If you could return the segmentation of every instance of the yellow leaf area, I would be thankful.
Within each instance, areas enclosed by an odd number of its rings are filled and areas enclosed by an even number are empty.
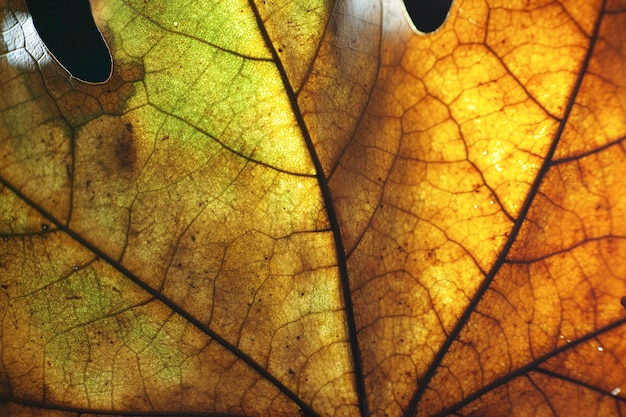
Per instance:
[[[94,0],[91,9],[112,50],[115,71],[104,84],[87,84],[69,76],[42,45],[22,0],[0,0],[0,416],[172,415],[307,416],[618,416],[626,413],[625,314],[619,300],[626,292],[626,194],[626,161],[621,145],[626,133],[626,4],[618,1],[454,2],[447,24],[431,36],[412,33],[399,0],[322,2]]]

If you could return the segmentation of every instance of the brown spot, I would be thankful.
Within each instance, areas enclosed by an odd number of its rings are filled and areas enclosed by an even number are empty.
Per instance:
[[[137,161],[137,150],[135,137],[133,133],[133,127],[131,123],[126,123],[117,136],[114,144],[114,157],[119,169],[123,171],[134,171]]]
[[[66,296],[65,299],[68,300],[80,300],[81,298],[80,296],[76,295],[69,295],[71,296]]]

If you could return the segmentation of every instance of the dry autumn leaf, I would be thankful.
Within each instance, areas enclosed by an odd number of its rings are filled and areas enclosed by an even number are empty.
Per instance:
[[[626,414],[626,313],[619,302],[626,293],[626,69],[626,3],[622,1],[456,1],[442,30],[426,36],[411,31],[398,0],[323,2],[92,0],[93,13],[113,52],[114,72],[106,83],[89,84],[70,77],[48,53],[33,28],[23,0],[0,0],[0,234],[0,416],[187,416],[192,415],[271,416],[620,416]]]

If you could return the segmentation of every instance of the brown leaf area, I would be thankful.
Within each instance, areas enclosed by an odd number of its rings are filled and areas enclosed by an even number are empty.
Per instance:
[[[621,416],[626,414],[626,314],[619,301],[626,293],[626,158],[623,146],[626,130],[626,4],[622,1],[457,1],[442,29],[428,36],[412,33],[396,0],[378,2],[339,1],[330,8],[307,8],[295,2],[241,2],[240,28],[260,27],[257,39],[267,50],[214,48],[204,37],[213,28],[170,24],[167,4],[156,2],[93,2],[117,60],[111,80],[92,86],[68,78],[36,39],[21,36],[27,26],[23,1],[0,1],[3,41],[0,59],[0,313],[0,416],[182,415],[360,416]],[[204,17],[219,10],[189,3],[189,15]],[[266,110],[289,108],[293,114],[268,117]],[[227,83],[208,75],[233,71]],[[8,63],[17,54],[25,65],[19,68]],[[242,60],[231,68],[218,59]],[[127,11],[127,18],[117,21],[110,15]],[[270,93],[275,78],[281,98]],[[253,76],[263,70],[262,86]]]

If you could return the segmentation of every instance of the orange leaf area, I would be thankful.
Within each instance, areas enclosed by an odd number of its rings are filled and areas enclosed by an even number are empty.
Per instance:
[[[402,18],[388,9],[380,74],[367,114],[330,179],[345,239],[371,413],[381,415],[560,415],[620,415],[624,401],[618,395],[625,382],[623,328],[624,313],[619,301],[626,290],[623,236],[626,230],[623,138],[626,132],[626,72],[624,68],[626,15],[621,4],[502,3],[456,2],[444,27],[433,36],[412,36]]]
[[[92,1],[93,14],[111,48],[115,69],[107,82],[91,85],[71,77],[40,43],[23,0],[0,0],[0,412],[0,416],[347,416],[375,417],[621,416],[626,414],[626,313],[619,300],[626,295],[626,68],[626,3],[622,1],[456,1],[441,29],[427,35],[412,32],[400,0],[281,2],[262,1],[204,2],[125,0]]]

